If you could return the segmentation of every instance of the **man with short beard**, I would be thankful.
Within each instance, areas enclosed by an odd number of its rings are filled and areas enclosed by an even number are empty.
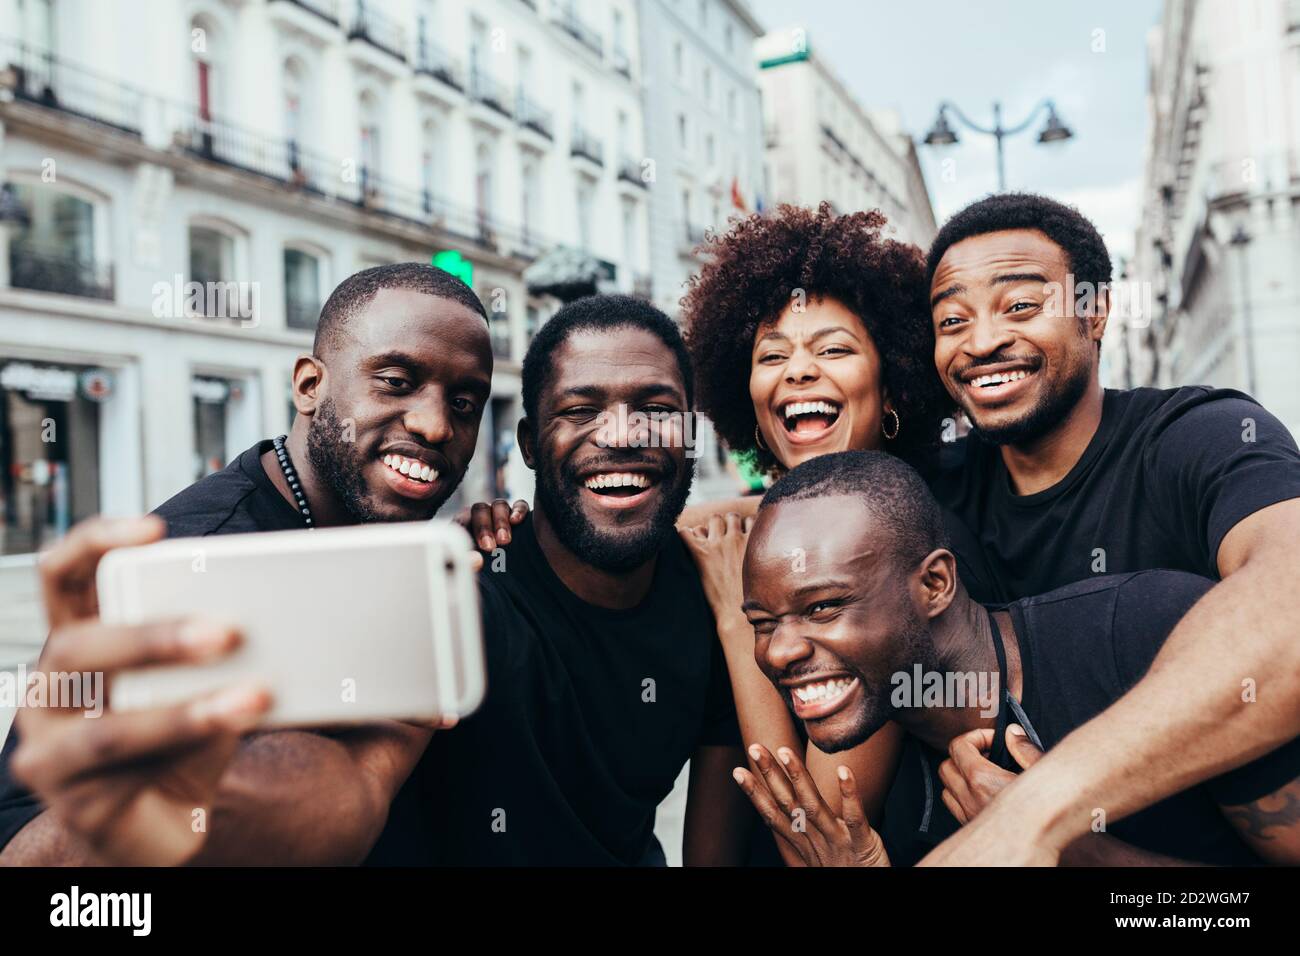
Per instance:
[[[1204,780],[1294,738],[1300,706],[1300,645],[1293,630],[1300,615],[1300,549],[1300,453],[1285,426],[1244,393],[1207,387],[1103,389],[1099,379],[1100,347],[1110,308],[1111,261],[1097,229],[1075,210],[1038,195],[994,195],[960,211],[939,231],[928,257],[937,372],[975,430],[957,449],[961,465],[933,482],[939,501],[956,512],[979,539],[1003,600],[1023,598],[1100,575],[1164,568],[1189,572],[1218,582],[1180,622],[1137,689],[1042,760],[935,856],[935,862],[1052,861],[1071,838],[1089,828],[1094,808],[1104,807],[1112,821],[1168,795],[1191,779]]]
[[[653,835],[655,812],[689,758],[691,773],[682,856],[686,865],[741,863],[751,814],[728,777],[741,753],[727,675],[712,616],[693,564],[673,527],[692,485],[693,461],[685,447],[692,395],[690,361],[675,323],[650,304],[625,296],[594,296],[565,306],[543,326],[529,348],[522,370],[525,417],[517,427],[521,452],[536,475],[535,509],[514,531],[513,545],[489,561],[480,576],[488,675],[488,694],[481,708],[449,733],[437,734],[392,808],[391,817],[420,827],[420,839],[403,842],[382,837],[370,859],[373,863],[475,865],[645,865],[664,861]]]
[[[198,621],[167,621],[126,628],[103,625],[95,609],[94,571],[104,552],[170,537],[300,529],[371,522],[429,520],[455,490],[475,449],[481,416],[489,397],[493,362],[484,308],[468,285],[440,270],[416,262],[369,268],[342,281],[323,307],[312,352],[297,359],[292,384],[297,414],[288,437],[260,441],[218,472],[183,490],[146,519],[83,522],[41,560],[41,572],[51,633],[39,666],[49,670],[89,671],[201,660],[230,651],[239,638],[228,626]],[[5,750],[15,772],[36,794],[15,785],[0,766],[0,862],[16,864],[217,862],[354,863],[363,858],[385,824],[388,805],[424,748],[430,730],[390,721],[340,733],[276,731],[239,739],[266,708],[269,698],[255,687],[238,687],[173,707],[83,720],[73,711],[23,709]],[[212,808],[210,827],[197,833],[190,824],[193,807]]]

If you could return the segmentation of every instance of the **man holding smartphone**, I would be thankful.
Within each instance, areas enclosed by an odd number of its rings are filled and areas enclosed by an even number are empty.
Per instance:
[[[749,816],[726,775],[739,756],[725,670],[713,638],[713,622],[692,565],[672,530],[693,476],[680,428],[689,409],[690,367],[675,324],[639,300],[602,297],[575,304],[552,319],[535,341],[525,365],[526,419],[519,431],[527,459],[539,472],[538,513],[520,528],[506,568],[485,568],[482,586],[489,691],[484,707],[426,753],[430,732],[404,725],[367,728],[338,736],[275,731],[236,743],[267,703],[257,688],[243,688],[167,712],[105,716],[93,726],[59,713],[24,716],[33,741],[19,749],[16,769],[60,812],[62,826],[44,814],[26,825],[0,858],[14,862],[135,862],[399,863],[636,864],[660,860],[652,833],[655,809],[689,757],[693,766],[684,855],[688,863],[737,862]],[[450,494],[474,443],[454,422],[435,428],[457,411],[456,396],[475,396],[475,373],[368,334],[354,332],[355,320],[346,327],[369,347],[348,366],[398,408],[405,431],[358,428],[356,449],[299,443],[315,481],[285,471],[287,491],[307,490],[301,521],[408,517]],[[80,588],[80,624],[60,622],[44,656],[70,669],[111,645],[107,669],[151,662],[201,660],[230,648],[236,636],[217,628],[112,635],[89,617],[94,562],[109,547],[144,541],[157,531],[135,524],[83,528],[46,566],[47,593]],[[610,430],[601,424],[619,405],[666,413],[665,429]],[[443,356],[459,353],[430,326],[423,340]],[[448,315],[462,346],[479,340],[457,315]],[[193,809],[213,810],[207,829],[193,831]],[[419,484],[432,477],[440,492],[423,497]],[[477,407],[465,405],[463,422],[477,426]],[[282,490],[274,510],[298,498]],[[332,513],[315,501],[328,488]],[[447,480],[443,460],[460,468]],[[333,368],[319,378],[332,387]]]
[[[493,362],[485,310],[470,288],[444,271],[416,262],[365,269],[340,284],[323,308],[312,353],[297,360],[292,378],[297,417],[286,441],[266,440],[173,498],[148,519],[86,522],[42,558],[40,569],[51,634],[40,665],[45,671],[112,671],[151,664],[205,660],[234,648],[239,636],[218,622],[178,621],[135,627],[106,627],[96,619],[95,568],[106,550],[158,539],[431,518],[461,480],[476,444],[480,418],[490,392]],[[55,813],[0,771],[0,863],[177,862],[194,858],[211,862],[347,863],[362,859],[382,827],[387,806],[427,741],[430,730],[392,722],[335,734],[277,730],[236,741],[270,703],[260,687],[238,687],[184,706],[82,719],[78,713],[50,708],[21,710],[3,754]],[[214,822],[229,839],[205,840]]]

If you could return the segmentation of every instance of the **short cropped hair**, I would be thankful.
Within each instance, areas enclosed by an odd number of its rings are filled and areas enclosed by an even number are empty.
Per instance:
[[[694,393],[691,360],[679,329],[675,322],[660,310],[642,299],[622,294],[599,294],[578,299],[564,306],[542,326],[531,342],[522,364],[522,394],[525,416],[536,426],[540,396],[553,374],[552,354],[575,333],[586,331],[602,332],[631,327],[645,330],[660,339],[674,355],[683,380],[688,408],[693,407]]]
[[[487,321],[487,313],[482,303],[472,289],[462,281],[444,270],[419,262],[403,262],[372,267],[354,273],[336,287],[322,308],[316,330],[312,353],[321,356],[338,347],[339,340],[348,321],[371,301],[380,289],[407,289],[454,301],[479,314]]]
[[[783,501],[805,500],[840,495],[855,495],[866,504],[874,520],[891,534],[893,554],[902,566],[912,568],[935,549],[950,547],[942,512],[925,482],[915,470],[896,456],[880,451],[846,451],[821,455],[803,462],[777,480],[764,495],[760,504],[760,512]]]
[[[1040,231],[1065,252],[1068,267],[1077,285],[1087,282],[1098,295],[1103,283],[1109,284],[1112,276],[1112,263],[1104,242],[1095,225],[1075,208],[1038,194],[1013,192],[990,195],[967,206],[952,216],[939,231],[932,243],[927,258],[927,286],[932,282],[940,261],[952,245],[971,237],[1002,231],[1023,229]]]

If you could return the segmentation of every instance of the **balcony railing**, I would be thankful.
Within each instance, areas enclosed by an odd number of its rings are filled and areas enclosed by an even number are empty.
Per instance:
[[[588,133],[580,126],[574,125],[571,136],[571,155],[584,157],[597,164],[603,166],[604,160],[603,142]]]
[[[480,68],[471,69],[469,89],[469,94],[472,99],[492,109],[508,118],[511,116],[510,96],[506,87],[485,71]]]
[[[559,6],[554,13],[554,20],[559,27],[594,52],[598,56],[603,56],[603,37],[601,33],[590,26],[581,18],[571,6]]]
[[[616,46],[611,52],[611,63],[615,71],[630,79],[631,75],[631,67],[630,58],[625,50]]]
[[[272,2],[284,2],[301,8],[335,26],[339,26],[339,0],[272,0]]]
[[[549,139],[553,139],[552,113],[544,109],[520,90],[517,97],[515,113],[515,117],[520,125],[532,129],[541,135]]]
[[[624,156],[619,164],[618,179],[634,184],[643,188],[649,188],[643,176],[642,163],[633,157]]]
[[[11,87],[15,98],[109,126],[139,136],[141,108],[145,97],[142,93],[26,45],[5,40],[0,46],[0,89]]]
[[[439,46],[429,42],[422,34],[418,40],[415,73],[428,75],[459,91],[463,91],[465,87],[459,62]]]
[[[110,264],[84,259],[71,254],[65,249],[45,247],[19,239],[10,244],[10,285],[15,288],[58,293],[112,301],[114,297],[113,271]]]
[[[407,58],[407,43],[405,31],[401,25],[391,20],[374,8],[373,3],[368,3],[364,0],[356,0],[355,13],[348,32],[348,39],[359,39],[403,61]]]

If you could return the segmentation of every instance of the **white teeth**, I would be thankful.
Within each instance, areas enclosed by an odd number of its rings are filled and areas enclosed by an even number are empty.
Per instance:
[[[650,487],[651,481],[649,477],[643,474],[635,473],[604,473],[589,477],[584,483],[587,488],[592,489],[618,488],[629,487],[642,489]]]
[[[801,702],[805,702],[837,699],[852,683],[852,679],[842,678],[821,683],[806,685],[794,688],[793,692]]]
[[[435,481],[438,476],[437,470],[432,466],[410,459],[406,459],[400,456],[390,454],[383,457],[384,464],[395,471],[412,479],[427,482]]]
[[[839,412],[839,406],[823,401],[813,401],[809,402],[791,402],[784,407],[784,414],[787,419],[798,415],[809,414],[821,414],[834,415]]]
[[[983,387],[989,385],[998,385],[1020,380],[1026,377],[1030,374],[1028,371],[1020,370],[1003,373],[995,373],[987,375],[979,376],[972,380],[972,384],[976,387]]]

